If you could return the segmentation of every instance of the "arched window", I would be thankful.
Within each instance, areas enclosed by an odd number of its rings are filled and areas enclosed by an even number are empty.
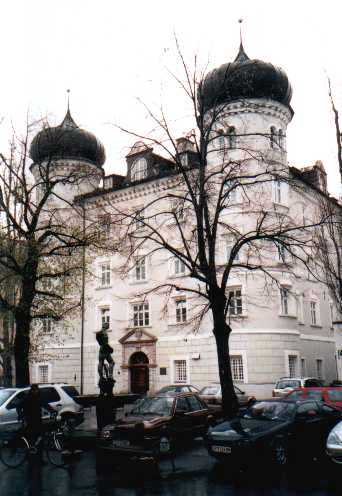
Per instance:
[[[276,145],[277,139],[276,130],[274,126],[271,126],[270,131],[270,144],[271,148],[275,148],[275,143]]]
[[[282,129],[279,129],[278,134],[278,143],[280,148],[282,149],[284,144],[284,135]]]
[[[235,127],[229,127],[228,132],[228,148],[231,149],[235,149],[236,147],[236,132]]]
[[[141,157],[141,158],[136,159],[133,163],[131,167],[131,181],[138,181],[143,179],[147,177],[147,162],[145,158]]]

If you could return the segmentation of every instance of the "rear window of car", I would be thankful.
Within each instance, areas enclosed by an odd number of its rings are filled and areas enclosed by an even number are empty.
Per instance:
[[[340,390],[328,390],[327,392],[327,396],[330,401],[337,401],[342,402],[342,389]]]
[[[2,390],[0,390],[0,406],[7,401],[7,399],[11,397],[14,393],[16,391],[4,389]]]
[[[200,392],[200,394],[205,395],[214,395],[219,394],[220,390],[220,387],[218,386],[207,386],[209,387],[204,387]]]
[[[280,380],[282,381],[278,381],[275,387],[275,389],[279,389],[294,388],[300,387],[301,385],[299,380]]]
[[[75,387],[71,386],[62,386],[62,390],[69,396],[72,398],[76,397],[74,396],[79,396],[79,392],[78,391]]]

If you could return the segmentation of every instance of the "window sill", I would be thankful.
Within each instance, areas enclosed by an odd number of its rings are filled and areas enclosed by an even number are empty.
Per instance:
[[[130,285],[138,285],[143,284],[148,282],[148,279],[143,279],[145,280],[131,280],[127,283]]]
[[[317,328],[322,328],[322,325],[320,324],[310,324],[310,327]]]
[[[187,325],[190,322],[186,321],[184,322],[172,322],[168,324],[168,327],[174,327]]]
[[[182,274],[173,274],[169,275],[170,280],[171,279],[175,279],[179,278],[186,277],[189,275],[185,273],[180,273]]]
[[[282,318],[286,318],[297,319],[297,316],[292,314],[279,314],[278,316]],[[301,324],[303,324],[302,322]]]
[[[248,318],[248,315],[245,313],[241,313],[243,314],[232,315],[228,314],[227,317],[227,319],[242,319],[240,318],[244,319]]]
[[[99,286],[95,288],[97,290],[108,289],[112,288],[112,285],[108,285],[106,286]]]
[[[125,329],[129,331],[130,330],[136,330],[144,328],[145,329],[152,328],[152,325],[144,325],[140,326],[127,326]]]

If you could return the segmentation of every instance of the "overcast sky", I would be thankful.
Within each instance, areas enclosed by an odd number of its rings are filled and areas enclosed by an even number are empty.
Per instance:
[[[173,33],[176,32],[190,66],[197,53],[203,66],[209,59],[209,69],[235,59],[239,43],[239,17],[243,18],[243,34],[245,50],[250,58],[258,58],[281,66],[287,73],[293,87],[292,105],[295,114],[287,132],[288,157],[290,164],[300,167],[310,165],[320,158],[327,169],[330,192],[339,194],[340,179],[337,171],[336,150],[333,123],[328,97],[325,70],[331,76],[337,101],[342,111],[341,17],[342,7],[341,1],[289,0],[285,2],[264,0],[216,0],[211,2],[199,0],[168,1],[143,0],[3,0],[0,5],[1,28],[0,33],[1,71],[0,115],[3,119],[0,141],[2,148],[9,137],[11,121],[20,130],[28,112],[34,117],[48,116],[51,124],[57,124],[63,119],[66,109],[66,89],[71,88],[71,112],[77,124],[95,133],[105,146],[107,156],[105,172],[125,173],[125,156],[135,139],[122,134],[113,124],[119,123],[139,132],[148,132],[152,126],[136,97],[153,106],[163,102],[177,133],[181,134],[188,131],[189,117],[182,94],[176,90],[167,73],[167,68],[177,71]]]

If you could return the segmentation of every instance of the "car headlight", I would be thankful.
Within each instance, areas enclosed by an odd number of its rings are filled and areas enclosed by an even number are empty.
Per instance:
[[[342,447],[342,440],[338,435],[337,433],[332,431],[329,435],[327,439],[327,444],[341,445]]]

